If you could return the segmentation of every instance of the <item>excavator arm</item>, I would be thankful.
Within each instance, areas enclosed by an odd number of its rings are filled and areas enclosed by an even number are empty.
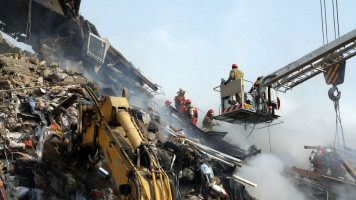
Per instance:
[[[126,98],[124,89],[122,97],[106,97],[103,101],[99,101],[94,93],[90,88],[86,88],[95,103],[94,112],[95,114],[90,121],[90,124],[86,129],[81,122],[82,127],[79,130],[87,129],[81,132],[82,137],[81,144],[82,147],[99,147],[103,153],[110,170],[116,187],[119,192],[122,199],[152,199],[161,200],[172,199],[169,177],[160,165],[157,157],[148,144],[136,124],[134,120],[129,113],[130,107]],[[83,116],[82,122],[86,122],[88,121],[85,117],[84,113],[86,109],[84,105],[80,109],[80,115]],[[147,162],[141,162],[142,159]]]

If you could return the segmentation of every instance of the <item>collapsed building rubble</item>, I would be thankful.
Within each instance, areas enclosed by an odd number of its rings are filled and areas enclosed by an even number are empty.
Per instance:
[[[120,95],[122,89],[126,88],[130,94],[140,106],[145,105],[147,100],[152,99],[154,94],[159,90],[158,86],[149,80],[115,48],[110,43],[107,39],[100,38],[100,34],[94,25],[79,14],[81,0],[53,0],[49,1],[37,0],[6,0],[0,2],[0,30],[18,41],[30,45],[38,56],[40,61],[44,60],[48,63],[54,62],[59,63],[62,67],[68,65],[68,63],[93,77],[102,86],[101,89],[108,95]]]
[[[67,67],[63,69],[56,63],[40,62],[37,57],[17,49],[0,55],[0,68],[1,72],[0,89],[0,105],[1,113],[0,117],[1,145],[0,165],[1,177],[0,191],[4,199],[117,199],[122,193],[115,185],[106,160],[100,151],[94,151],[96,155],[92,154],[92,148],[82,148],[78,146],[82,139],[80,133],[88,123],[86,116],[94,116],[96,111],[93,101],[84,86],[89,87],[98,92],[101,88],[92,80],[88,79],[74,68]],[[257,185],[233,174],[237,167],[242,165],[244,158],[259,151],[255,148],[246,151],[230,145],[220,150],[229,154],[222,153],[202,144],[218,147],[214,142],[217,138],[202,134],[191,128],[178,117],[172,119],[171,123],[165,120],[153,109],[132,108],[130,111],[152,151],[156,152],[159,163],[169,176],[172,183],[172,194],[175,199],[242,199],[247,200],[254,199],[246,190],[244,184],[253,186]],[[80,109],[84,105],[85,111]],[[226,143],[220,138],[221,143]]]

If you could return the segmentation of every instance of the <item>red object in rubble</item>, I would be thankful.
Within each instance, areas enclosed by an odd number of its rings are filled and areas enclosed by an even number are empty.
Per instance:
[[[25,147],[32,148],[33,148],[33,143],[31,139],[27,139],[29,140],[24,140],[23,142],[25,145]]]

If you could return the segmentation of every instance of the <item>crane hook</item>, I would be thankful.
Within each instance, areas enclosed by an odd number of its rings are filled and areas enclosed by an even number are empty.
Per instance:
[[[340,92],[335,84],[333,87],[329,89],[328,94],[328,95],[331,100],[335,102],[339,100],[341,97],[341,90]],[[336,91],[336,95],[335,93]]]

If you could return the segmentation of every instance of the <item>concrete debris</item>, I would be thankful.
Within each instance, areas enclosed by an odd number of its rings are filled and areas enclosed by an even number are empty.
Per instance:
[[[99,86],[93,81],[88,79],[81,73],[71,68],[61,69],[57,63],[50,64],[39,62],[36,56],[28,57],[21,52],[2,54],[0,58],[0,68],[1,74],[0,107],[1,111],[0,118],[0,176],[3,186],[0,190],[5,199],[118,199],[119,192],[113,183],[110,172],[100,152],[93,155],[89,154],[78,146],[82,131],[88,128],[87,119],[91,119],[96,110],[93,102],[84,86],[88,86],[98,92]],[[243,158],[252,153],[236,147],[230,148],[227,154],[206,146],[216,142],[216,140],[187,127],[185,123],[178,118],[167,121],[163,120],[153,107],[149,105],[148,109],[132,108],[130,112],[144,137],[159,160],[159,164],[167,173],[174,184],[173,195],[176,199],[234,199],[249,200],[254,199],[247,191],[241,181],[234,177],[234,173],[243,163]]]

